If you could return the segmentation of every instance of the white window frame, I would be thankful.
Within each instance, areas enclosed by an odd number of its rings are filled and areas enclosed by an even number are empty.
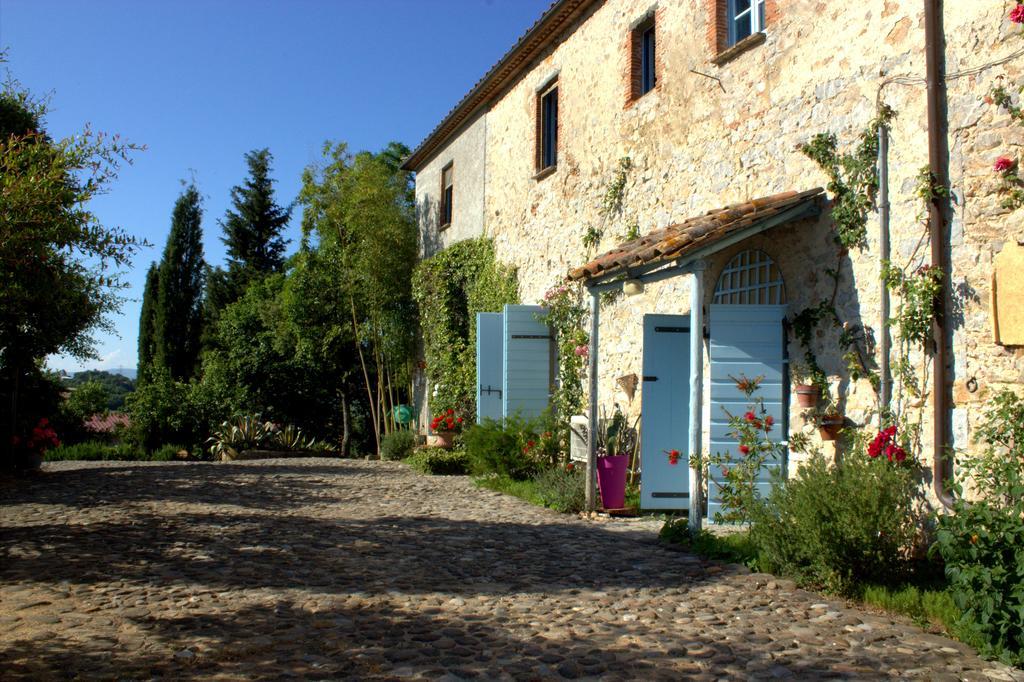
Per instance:
[[[751,23],[751,36],[765,31],[764,23],[765,5],[766,0],[750,0],[750,6],[741,12],[737,12],[737,0],[727,0],[728,20],[728,28],[729,46],[734,45],[743,39],[737,38],[737,27],[739,20],[749,15]]]

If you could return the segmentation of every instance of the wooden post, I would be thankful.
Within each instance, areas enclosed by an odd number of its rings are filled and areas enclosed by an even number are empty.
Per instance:
[[[589,365],[588,371],[589,383],[589,420],[587,432],[587,445],[588,449],[586,473],[586,507],[588,511],[595,511],[597,502],[596,481],[598,417],[598,338],[600,293],[591,289],[590,311],[591,315],[591,325],[588,351]]]
[[[690,407],[689,430],[689,455],[692,460],[701,461],[702,438],[703,394],[703,327],[704,272],[707,264],[698,260],[693,266],[691,277],[691,295],[690,318],[691,327],[690,342]],[[689,493],[690,508],[688,520],[690,530],[696,532],[702,528],[703,505],[702,495],[703,487],[702,477],[703,471],[701,466],[695,467],[690,466]]]

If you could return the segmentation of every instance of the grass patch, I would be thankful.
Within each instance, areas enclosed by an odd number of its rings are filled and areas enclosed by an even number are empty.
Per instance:
[[[690,531],[687,518],[676,518],[667,520],[658,536],[662,541],[678,545],[704,558],[720,560],[745,565],[756,570],[758,563],[758,552],[747,532],[743,531],[725,535],[716,535],[703,528],[695,534]]]
[[[474,479],[474,483],[479,487],[514,496],[537,506],[544,506],[544,502],[539,493],[538,487],[535,481],[531,479],[525,480],[515,480],[509,477],[495,474]]]

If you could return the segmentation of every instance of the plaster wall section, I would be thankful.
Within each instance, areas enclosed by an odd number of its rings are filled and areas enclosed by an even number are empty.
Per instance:
[[[482,112],[471,120],[443,146],[438,149],[417,172],[415,186],[418,221],[422,256],[427,257],[458,241],[482,236],[484,228],[486,133],[486,113]],[[442,228],[439,223],[442,186],[442,172],[450,163],[453,171],[452,223]]]
[[[487,115],[486,233],[494,238],[499,259],[518,265],[522,300],[534,303],[571,268],[620,243],[632,225],[645,233],[725,205],[779,192],[827,185],[828,177],[796,148],[820,131],[836,134],[841,150],[851,150],[881,101],[895,109],[889,157],[893,262],[911,270],[928,262],[920,199],[914,194],[920,169],[928,164],[923,11],[917,0],[876,0],[853,4],[800,1],[780,3],[764,41],[717,67],[707,46],[708,2],[654,4],[659,58],[658,87],[637,100],[623,104],[623,74],[628,67],[630,26],[653,9],[650,1],[609,0],[587,14],[493,104]],[[956,447],[967,447],[985,399],[996,387],[1024,382],[1022,351],[994,345],[988,325],[987,285],[992,258],[1008,239],[1022,239],[1020,214],[1000,209],[991,165],[998,153],[1020,152],[1021,129],[981,99],[998,77],[1020,82],[1020,59],[948,82],[952,194],[952,267],[954,363],[949,368],[954,388]],[[877,363],[875,344],[881,326],[877,215],[871,214],[865,248],[846,251],[837,248],[827,205],[822,219],[780,227],[715,257],[706,275],[709,294],[725,262],[740,248],[761,248],[780,265],[793,313],[829,298],[843,324],[863,327],[868,360]],[[643,313],[686,313],[690,294],[687,276],[649,286],[643,295],[620,299],[602,308],[599,390],[605,410],[617,403],[630,414],[639,413],[641,391],[630,402],[615,381],[620,375],[641,374]],[[996,0],[945,4],[947,69],[950,73],[986,62],[1024,46],[1019,28],[1006,22],[1006,3]],[[844,327],[821,326],[813,347],[848,420],[868,424],[877,408],[875,392],[866,379],[852,380],[838,340]],[[536,100],[538,89],[557,76],[559,90],[558,165],[554,173],[535,178]],[[630,158],[620,203],[610,208],[605,199],[622,158]],[[582,239],[589,229],[604,234],[597,247],[586,249]],[[804,351],[791,336],[789,355],[800,357]],[[965,382],[972,376],[982,389],[967,394]],[[791,421],[798,429],[803,416],[794,406]],[[928,420],[927,398],[914,407]],[[927,453],[931,429],[924,428],[924,446]],[[919,365],[924,359],[919,351],[910,358]]]

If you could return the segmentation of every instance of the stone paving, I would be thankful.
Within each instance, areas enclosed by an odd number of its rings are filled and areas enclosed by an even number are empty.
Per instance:
[[[965,646],[893,618],[867,613],[795,588],[791,583],[662,548],[644,525],[600,524],[539,509],[515,499],[475,488],[467,478],[423,478],[399,463],[309,459],[217,464],[58,463],[29,480],[0,480],[0,677],[44,679],[259,678],[339,679],[575,679],[920,678],[936,680],[1024,680],[1024,673],[982,660]]]

